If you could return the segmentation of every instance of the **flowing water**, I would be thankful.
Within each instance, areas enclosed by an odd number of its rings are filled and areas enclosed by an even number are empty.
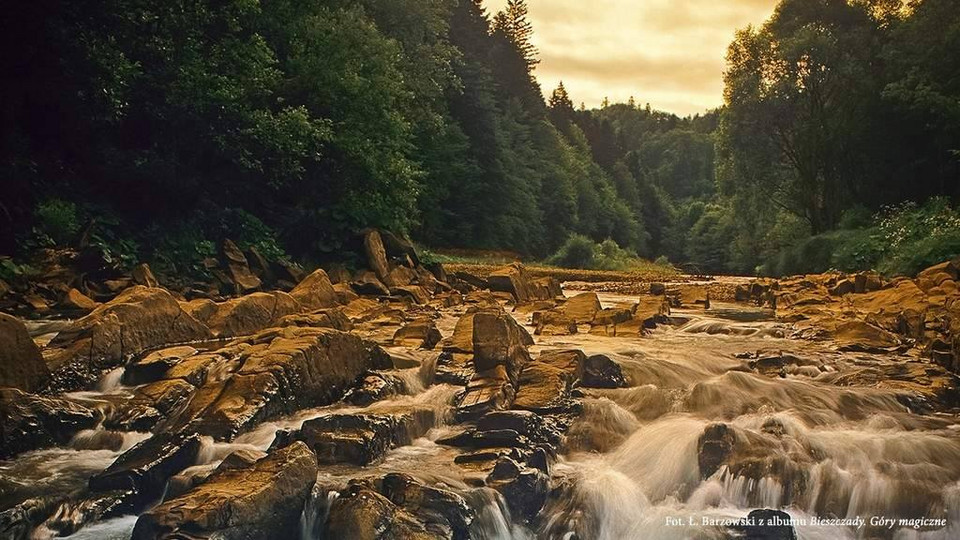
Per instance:
[[[921,406],[927,402],[904,389],[859,376],[915,359],[905,357],[838,352],[830,343],[787,339],[789,328],[730,306],[716,316],[699,311],[674,313],[675,323],[638,338],[608,338],[583,333],[571,336],[539,337],[531,353],[557,348],[578,348],[589,354],[606,353],[623,366],[629,388],[585,391],[582,416],[573,424],[551,470],[553,494],[536,525],[515,524],[500,494],[480,487],[452,460],[458,451],[434,442],[453,431],[451,413],[458,387],[432,383],[434,362],[394,372],[404,381],[409,393],[363,407],[340,404],[308,410],[261,425],[227,443],[206,440],[195,465],[180,475],[207,474],[235,449],[268,450],[280,429],[296,429],[309,419],[332,413],[372,412],[431,406],[437,419],[412,444],[391,450],[382,462],[365,468],[349,466],[325,467],[300,522],[302,539],[316,539],[337,491],[319,488],[348,478],[402,472],[462,494],[479,514],[472,533],[479,538],[661,539],[726,538],[730,535],[716,520],[739,519],[756,508],[782,508],[792,516],[801,539],[880,538],[907,539],[960,539],[960,426],[954,413]],[[150,435],[96,430],[79,433],[68,447],[34,451],[0,464],[0,509],[29,500],[54,500],[82,490],[90,476],[107,467],[122,452]],[[706,427],[724,422],[738,441],[733,457],[706,478],[701,478],[697,445]],[[120,370],[106,374],[96,390],[71,396],[109,409],[111,400],[126,394]],[[87,525],[70,538],[128,538],[136,519],[129,516]],[[782,355],[793,358],[779,373],[763,374],[749,368],[749,356]],[[945,518],[947,527],[915,527],[898,519]],[[627,296],[601,295],[605,308],[630,301]],[[445,315],[440,328],[448,336],[455,318]],[[895,524],[870,525],[871,518],[894,518]],[[53,534],[41,526],[33,537]],[[61,503],[60,513],[69,511],[69,503]],[[865,519],[863,526],[847,525]]]

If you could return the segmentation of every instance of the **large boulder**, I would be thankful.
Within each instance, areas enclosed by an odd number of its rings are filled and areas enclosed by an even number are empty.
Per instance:
[[[284,317],[301,312],[303,307],[292,295],[279,291],[255,293],[226,301],[217,305],[217,312],[206,322],[216,337],[233,337],[251,334],[275,325]]]
[[[943,291],[943,286],[948,282],[955,282],[960,280],[960,258],[951,261],[947,261],[933,266],[922,271],[918,275],[915,281],[918,287],[929,294]]]
[[[229,275],[233,282],[238,293],[242,293],[257,289],[261,286],[261,281],[250,269],[248,261],[246,256],[243,252],[232,240],[225,239],[222,246],[222,251]]]
[[[591,323],[602,308],[598,296],[595,292],[583,292],[568,299],[558,308],[568,319],[577,324],[584,324]]]
[[[427,318],[422,318],[410,322],[397,330],[392,339],[393,345],[426,349],[433,349],[440,341],[442,337],[433,319]]]
[[[156,425],[189,399],[196,390],[195,386],[183,379],[176,378],[160,380],[139,386],[132,392],[132,396],[117,403],[113,411],[105,422],[106,427],[119,430],[145,432],[153,430]]]
[[[392,368],[389,357],[382,349],[354,335],[326,328],[287,327],[267,330],[240,342],[224,351],[234,358],[234,364],[239,367],[224,380],[211,380],[201,387],[187,405],[168,420],[168,428],[182,428],[189,423],[189,430],[221,439],[230,439],[241,431],[270,418],[291,413],[302,408],[329,404],[341,399],[357,378],[368,370]]]
[[[0,387],[13,387],[29,392],[33,392],[41,387],[50,375],[49,370],[41,354],[39,349],[30,336],[24,324],[17,318],[0,312]]]
[[[499,365],[494,368],[484,371],[476,372],[459,398],[457,405],[457,415],[459,419],[464,420],[475,418],[494,410],[501,410],[511,407],[515,394],[515,388],[509,377],[505,366]]]
[[[337,295],[329,278],[323,269],[318,269],[301,281],[289,294],[299,302],[302,306],[308,310],[313,310],[338,306],[338,300]]]
[[[732,527],[736,537],[746,540],[797,540],[798,536],[793,526],[794,520],[789,514],[781,510],[771,509],[757,509],[749,512],[743,523]]]
[[[400,508],[378,492],[360,485],[354,485],[342,492],[331,503],[327,520],[321,538],[353,538],[369,540],[433,540],[439,537],[427,531],[425,525],[409,513]]]
[[[383,244],[382,238],[378,230],[371,229],[363,232],[363,246],[369,268],[375,273],[378,279],[389,285],[388,280],[390,269],[387,258],[386,250]]]
[[[172,368],[188,358],[196,355],[200,352],[192,346],[184,345],[157,350],[128,364],[123,373],[122,380],[124,384],[133,386],[153,382],[165,378],[165,374]]]
[[[487,485],[501,493],[507,502],[512,514],[521,520],[526,521],[534,519],[546,502],[549,489],[549,477],[542,471],[536,468],[528,467],[520,464],[508,457],[501,457],[496,463],[493,470],[486,479]]]
[[[534,361],[527,364],[521,373],[519,381],[519,387],[514,400],[513,407],[541,413],[556,413],[569,411],[573,406],[571,399],[571,388],[576,379],[576,371],[572,369],[566,369],[540,361]]]
[[[318,462],[322,464],[347,463],[358,465],[367,465],[382,458],[389,449],[410,444],[415,439],[421,436],[435,424],[435,414],[433,408],[419,408],[404,411],[371,413],[367,414],[333,414],[310,420],[304,423],[297,438],[305,442],[316,454]]]
[[[586,358],[583,362],[580,384],[581,386],[591,388],[618,388],[627,386],[627,381],[623,374],[621,366],[614,360],[607,355],[597,354]]]
[[[91,384],[99,378],[103,371],[117,367],[131,357],[164,345],[208,339],[211,334],[207,327],[183,310],[179,302],[165,289],[136,286],[124,291],[113,300],[100,306],[88,315],[76,321],[54,338],[48,346],[52,349],[46,358],[54,372],[47,388],[61,391],[77,389]]]
[[[89,483],[91,490],[102,492],[126,490],[133,492],[134,507],[142,508],[148,504],[159,499],[169,479],[174,475],[194,464],[201,448],[201,438],[196,435],[186,436],[167,433],[160,433],[138,444],[124,453],[105,470],[91,477]]]
[[[162,538],[202,537],[228,539],[271,538],[297,537],[301,513],[315,483],[318,468],[315,457],[306,445],[298,442],[276,451],[247,468],[224,470],[212,476],[208,481],[173,499],[162,503],[140,516],[132,534],[133,540],[150,540]]]
[[[524,364],[530,359],[527,347],[535,342],[530,334],[509,315],[500,308],[482,309],[473,315],[473,330],[472,334],[474,359],[474,366],[477,371],[486,371],[501,365],[505,368],[511,381],[515,383]]]
[[[68,443],[74,435],[82,430],[94,428],[101,420],[100,413],[65,399],[45,397],[25,393],[15,388],[0,388],[0,459],[6,459],[25,451]]]
[[[546,300],[554,298],[560,290],[555,280],[548,279],[532,280],[522,265],[515,263],[495,270],[487,277],[486,284],[489,289],[493,291],[502,292],[511,294],[517,303],[524,303],[537,300]]]

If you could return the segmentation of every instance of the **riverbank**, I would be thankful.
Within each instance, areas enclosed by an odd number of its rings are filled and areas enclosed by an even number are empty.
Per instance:
[[[16,318],[4,318],[4,338],[22,346],[3,348],[4,384],[21,388],[0,391],[4,414],[0,466],[0,534],[13,538],[47,537],[164,538],[181,533],[196,536],[330,538],[727,538],[736,533],[758,538],[898,538],[915,532],[909,527],[854,526],[830,521],[837,516],[947,525],[921,527],[921,538],[951,538],[960,533],[960,442],[957,363],[960,264],[944,262],[913,279],[888,280],[871,273],[806,276],[777,281],[748,279],[566,282],[515,264],[487,270],[420,264],[417,257],[370,233],[363,245],[364,267],[349,276],[317,270],[291,286],[218,299],[188,298],[159,286],[132,285],[73,320],[30,325],[34,335],[49,334],[36,346]]]

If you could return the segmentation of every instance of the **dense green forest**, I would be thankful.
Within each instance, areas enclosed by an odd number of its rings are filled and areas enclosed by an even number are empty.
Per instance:
[[[633,101],[586,110],[560,85],[546,98],[535,77],[537,55],[524,1],[511,0],[504,12],[489,14],[479,0],[202,0],[184,1],[110,0],[98,3],[45,0],[21,3],[5,23],[2,101],[0,253],[19,255],[37,247],[91,242],[122,264],[144,260],[182,270],[197,269],[225,237],[269,255],[316,263],[335,253],[352,231],[373,225],[407,233],[425,246],[512,250],[540,260],[577,242],[612,240],[623,249],[709,272],[786,273],[842,268],[878,267],[892,274],[960,253],[960,71],[960,3],[955,0],[783,0],[766,24],[740,31],[729,48],[723,108],[684,119]]]

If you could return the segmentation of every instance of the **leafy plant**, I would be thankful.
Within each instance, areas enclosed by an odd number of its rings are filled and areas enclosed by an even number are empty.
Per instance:
[[[63,246],[72,241],[80,228],[80,222],[76,205],[72,202],[59,199],[50,199],[38,204],[34,212],[34,235],[40,244]]]

